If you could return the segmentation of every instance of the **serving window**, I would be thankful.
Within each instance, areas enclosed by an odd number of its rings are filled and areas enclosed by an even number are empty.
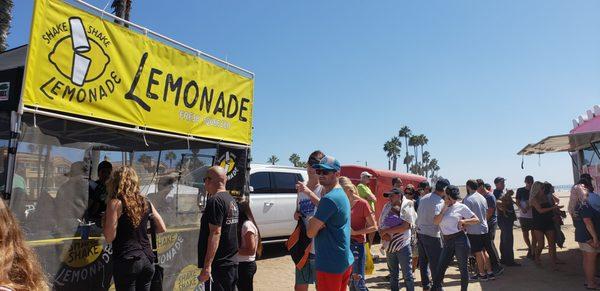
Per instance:
[[[25,114],[22,118],[21,134],[18,139],[10,203],[10,208],[20,221],[29,240],[76,237],[81,236],[81,226],[92,224],[90,236],[101,236],[100,211],[92,205],[103,195],[97,193],[98,165],[103,161],[111,162],[113,169],[130,164],[136,171],[139,178],[140,192],[152,202],[171,229],[195,227],[199,225],[201,210],[205,197],[203,178],[208,168],[214,163],[217,152],[217,145],[158,136],[127,132],[37,115]],[[6,157],[2,150],[8,147],[8,141],[0,140],[0,165],[5,169]],[[103,196],[104,203],[110,198]],[[5,175],[6,170],[1,170],[0,174]]]

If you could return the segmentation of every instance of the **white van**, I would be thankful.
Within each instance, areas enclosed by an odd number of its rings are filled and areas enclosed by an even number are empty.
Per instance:
[[[251,164],[250,179],[250,192],[249,196],[250,202],[250,206],[263,239],[270,242],[274,242],[285,241],[293,231],[297,223],[293,217],[296,210],[297,193],[295,185],[299,181],[307,181],[308,177],[305,169],[301,168],[273,165],[255,164]]]

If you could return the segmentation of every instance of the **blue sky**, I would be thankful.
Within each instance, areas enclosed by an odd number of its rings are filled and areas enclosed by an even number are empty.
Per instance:
[[[431,142],[425,148],[440,161],[441,174],[457,185],[472,177],[481,177],[488,180],[504,175],[512,186],[520,185],[526,174],[558,184],[572,183],[571,160],[566,153],[543,155],[539,166],[537,156],[525,158],[525,171],[520,168],[521,158],[515,154],[525,145],[549,135],[565,133],[571,129],[571,119],[600,102],[600,20],[597,16],[600,6],[598,1],[360,1],[169,1],[139,0],[134,3],[131,19],[135,22],[253,71],[256,75],[253,155],[256,162],[264,162],[274,153],[286,164],[291,153],[298,152],[304,159],[310,151],[318,148],[336,157],[344,164],[368,161],[370,167],[387,168],[387,160],[382,148],[384,142],[397,133],[400,126],[407,125],[416,133],[425,133]],[[33,0],[16,0],[9,45],[13,47],[27,43]],[[108,1],[88,1],[103,8]]]

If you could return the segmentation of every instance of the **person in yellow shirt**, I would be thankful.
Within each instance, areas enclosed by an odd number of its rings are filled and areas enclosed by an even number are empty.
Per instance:
[[[375,204],[377,200],[376,196],[372,192],[368,185],[372,176],[369,172],[365,171],[361,173],[360,183],[357,186],[359,196],[364,199],[368,202],[372,213],[375,214]],[[376,233],[369,233],[368,237],[369,242],[372,246],[375,234]]]

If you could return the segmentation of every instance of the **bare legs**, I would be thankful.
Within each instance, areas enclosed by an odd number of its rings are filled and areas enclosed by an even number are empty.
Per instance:
[[[533,233],[533,231],[524,229],[522,229],[522,232],[523,238],[528,248],[528,255],[533,255],[534,249],[533,251],[531,240],[530,242],[529,234],[531,231],[532,235],[532,239],[535,239]]]
[[[594,252],[588,252],[582,251],[583,257],[583,268],[587,286],[589,288],[597,288],[598,286],[595,281],[596,263],[596,258],[598,254]]]
[[[556,244],[555,237],[556,239],[556,234],[554,230],[544,232],[536,230],[534,230],[534,240],[533,244],[534,246],[535,252],[534,256],[536,265],[541,266],[541,254],[545,244],[545,239],[549,240],[548,241],[548,249],[554,268],[557,269],[557,265],[564,263],[557,258],[556,248]]]

